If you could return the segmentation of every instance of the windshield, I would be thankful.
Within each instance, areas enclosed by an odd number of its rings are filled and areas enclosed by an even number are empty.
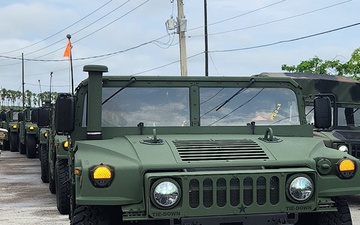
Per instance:
[[[102,127],[136,127],[139,123],[143,123],[146,126],[190,126],[189,93],[189,88],[157,88],[141,87],[137,88],[131,87],[127,87],[113,97],[107,103],[102,105]],[[119,88],[103,88],[103,101],[116,92]]]
[[[339,107],[338,110],[338,125],[341,126],[360,126],[360,112],[359,108],[349,108]]]
[[[300,124],[296,96],[292,90],[283,88],[250,88],[244,89],[238,94],[235,97],[234,94],[238,92],[239,88],[201,88],[200,93],[200,110],[201,126],[231,126],[246,125],[252,122],[261,125],[283,125]],[[223,102],[227,102],[226,106]],[[223,105],[223,107],[218,107]]]
[[[211,88],[205,87],[199,89],[200,97],[200,104],[192,104],[192,112],[194,116],[200,112],[200,126],[245,126],[253,121],[257,124],[262,125],[281,125],[300,124],[296,96],[292,90],[284,88],[246,88],[239,92],[239,88]],[[127,87],[113,97],[107,103],[102,105],[102,127],[135,127],[142,123],[147,127],[166,126],[190,126],[190,92],[188,87]],[[103,100],[114,94],[119,88],[103,88]],[[196,98],[192,98],[194,102]],[[238,92],[240,93],[234,96]]]
[[[350,127],[359,127],[360,125],[360,108],[352,107],[338,107],[337,110],[337,114],[338,122],[337,126]],[[314,108],[312,105],[308,105],[305,109],[306,117],[308,125],[309,124],[314,124]],[[333,108],[332,106],[331,112],[333,112]]]

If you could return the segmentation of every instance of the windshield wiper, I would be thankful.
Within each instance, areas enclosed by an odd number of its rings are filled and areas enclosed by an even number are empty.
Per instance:
[[[124,89],[130,85],[137,80],[136,79],[135,77],[131,77],[128,83],[127,83],[113,94],[105,100],[102,102],[102,106],[103,105],[116,95]]]
[[[247,86],[242,88],[241,88],[229,98],[220,105],[216,110],[217,111],[219,110],[229,102],[236,96],[247,89],[255,80],[254,78],[251,78]]]

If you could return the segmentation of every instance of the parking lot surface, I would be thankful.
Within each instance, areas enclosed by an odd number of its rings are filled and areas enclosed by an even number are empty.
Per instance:
[[[40,176],[40,163],[39,159],[28,159],[25,155],[21,155],[17,152],[2,151],[0,158],[0,224],[29,225],[59,225],[70,224],[69,220],[67,215],[61,215],[56,208],[56,199],[55,195],[51,194],[49,190],[48,185],[42,182]]]

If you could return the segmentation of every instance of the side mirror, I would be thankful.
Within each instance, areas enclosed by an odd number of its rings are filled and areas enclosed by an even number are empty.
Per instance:
[[[7,121],[7,116],[6,112],[2,111],[1,114],[1,120],[3,121]]]
[[[24,116],[25,118],[24,112],[19,112],[18,115],[18,121],[24,121]]]
[[[331,102],[329,98],[327,97],[318,97],[314,99],[314,116],[315,128],[319,128],[326,129],[330,127],[331,127],[331,121],[332,117],[331,108]]]
[[[75,116],[75,104],[74,97],[67,93],[59,93],[55,105],[55,128],[57,133],[60,134],[69,134],[74,130]]]
[[[49,126],[50,124],[50,112],[49,108],[38,108],[37,112],[38,116],[38,126],[41,127]]]

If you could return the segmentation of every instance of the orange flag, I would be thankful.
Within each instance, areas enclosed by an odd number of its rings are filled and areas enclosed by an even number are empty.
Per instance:
[[[71,50],[71,43],[69,39],[68,42],[68,43],[64,52],[63,56],[66,57],[70,58]]]

